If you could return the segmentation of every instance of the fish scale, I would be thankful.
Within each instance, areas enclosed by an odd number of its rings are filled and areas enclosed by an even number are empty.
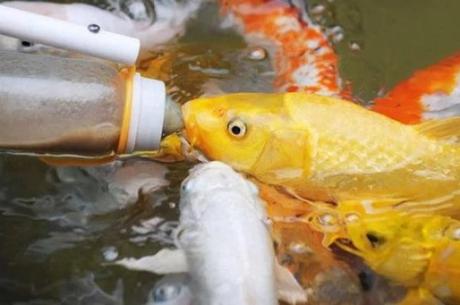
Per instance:
[[[350,174],[369,173],[396,168],[402,166],[409,161],[407,157],[404,153],[409,147],[396,151],[387,146],[383,146],[378,143],[373,143],[351,142],[346,139],[336,138],[332,135],[325,133],[318,142],[318,149],[315,158],[314,166],[312,172],[316,175],[323,177],[340,174]],[[350,149],[348,152],[343,149],[345,143]]]

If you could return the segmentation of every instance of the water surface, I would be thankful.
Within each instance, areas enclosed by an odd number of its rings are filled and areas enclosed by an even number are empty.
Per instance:
[[[53,168],[32,157],[0,155],[0,304],[145,304],[152,287],[159,278],[151,274],[130,271],[109,264],[114,258],[150,255],[162,247],[171,246],[171,232],[177,219],[178,186],[192,164],[185,163],[164,165],[138,160],[90,168]],[[373,0],[310,0],[308,5],[313,18],[330,32],[340,57],[340,68],[343,78],[352,82],[355,95],[365,102],[384,92],[419,68],[426,66],[460,49],[460,23],[457,16],[460,9],[460,2],[456,0],[389,0],[385,1]],[[234,30],[220,27],[221,22],[215,3],[207,3],[198,16],[188,27],[187,33],[176,43],[152,51],[151,59],[158,62],[166,58],[163,72],[170,93],[182,102],[200,95],[205,91],[220,90],[228,92],[245,91],[270,91],[273,72],[269,60],[252,61],[247,58],[248,51],[255,46],[248,46]]]

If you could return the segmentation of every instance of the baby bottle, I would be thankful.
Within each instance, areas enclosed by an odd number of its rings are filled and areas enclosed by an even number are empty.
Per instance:
[[[58,155],[99,156],[131,153],[135,151],[145,151],[158,149],[162,134],[167,101],[165,87],[161,81],[144,78],[135,72],[135,68],[125,68],[120,70],[117,65],[108,62],[83,58],[69,58],[4,51],[0,53],[0,149],[8,151]]]

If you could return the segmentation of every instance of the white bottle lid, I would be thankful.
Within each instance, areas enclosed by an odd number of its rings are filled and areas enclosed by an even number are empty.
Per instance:
[[[126,153],[131,153],[137,151],[148,151],[155,150],[159,148],[162,136],[166,101],[166,89],[164,83],[157,80],[145,78],[136,73],[133,80],[133,92],[131,108],[131,115],[126,149]]]
[[[0,34],[14,37],[33,42],[73,51],[125,64],[131,65],[136,62],[140,48],[140,42],[138,39],[102,30],[97,24],[88,25],[87,27],[41,15],[28,12],[2,5],[0,5]]]

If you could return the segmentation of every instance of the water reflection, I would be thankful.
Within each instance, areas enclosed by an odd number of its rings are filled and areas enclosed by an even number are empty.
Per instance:
[[[50,168],[32,158],[7,156],[2,158],[2,172],[0,184],[8,187],[3,189],[0,204],[1,218],[0,229],[2,233],[0,252],[0,301],[15,300],[30,300],[35,305],[42,296],[50,296],[66,304],[93,304],[94,298],[102,298],[98,304],[121,304],[120,294],[112,296],[94,284],[96,279],[110,286],[118,280],[129,281],[130,276],[121,276],[126,273],[104,263],[119,255],[146,255],[172,243],[172,231],[176,225],[177,212],[171,202],[176,202],[177,197],[172,191],[183,178],[176,170],[170,170],[164,165],[144,160],[132,160],[89,168]],[[137,289],[144,288],[154,283],[155,276],[147,275]],[[63,293],[57,286],[73,287],[76,282],[81,286],[66,289],[73,294]],[[146,298],[146,293],[139,295],[139,302]],[[168,179],[168,175],[174,175],[176,179]],[[130,275],[136,280],[140,276]]]

